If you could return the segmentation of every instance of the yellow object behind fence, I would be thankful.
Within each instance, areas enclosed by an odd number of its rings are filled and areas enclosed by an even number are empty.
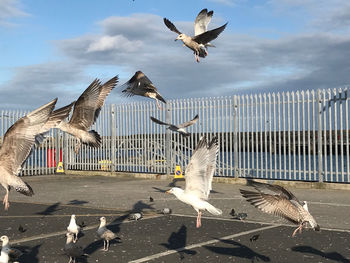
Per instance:
[[[56,173],[64,173],[63,163],[61,162],[59,162],[56,169]]]
[[[99,169],[106,171],[106,170],[110,170],[111,162],[112,164],[111,160],[100,160],[99,163],[101,166],[101,168]]]
[[[180,178],[184,178],[182,172],[181,167],[178,165],[176,165],[175,173],[174,178],[176,179]]]

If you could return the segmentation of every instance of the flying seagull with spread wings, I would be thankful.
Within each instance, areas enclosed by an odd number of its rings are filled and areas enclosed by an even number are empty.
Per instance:
[[[189,48],[194,51],[195,58],[198,63],[200,61],[199,57],[205,58],[208,54],[207,47],[210,46],[214,47],[210,42],[218,37],[221,32],[225,29],[227,23],[222,26],[208,31],[207,28],[210,22],[213,15],[213,11],[209,11],[203,8],[197,16],[194,23],[194,31],[195,35],[192,37],[180,32],[172,22],[166,18],[163,19],[166,26],[172,31],[178,34],[177,38],[174,40],[182,40],[185,46]]]
[[[163,101],[161,102],[166,103],[165,99],[160,95],[156,87],[155,86],[145,74],[141,71],[137,71],[133,76],[132,78],[122,85],[122,87],[126,87],[122,92],[127,96],[132,96],[137,95],[145,97],[148,97],[156,100],[157,106],[159,109],[160,107],[158,100]]]
[[[247,182],[259,192],[254,192],[240,189],[242,196],[246,198],[250,203],[263,212],[276,215],[286,219],[291,222],[300,225],[293,231],[292,237],[294,237],[299,229],[301,233],[303,227],[307,227],[306,226],[308,222],[315,231],[321,230],[319,226],[313,217],[308,210],[307,203],[299,201],[291,192],[281,186],[269,184],[262,183],[251,180]]]
[[[83,92],[75,103],[73,113],[70,120],[68,122],[64,121],[60,122],[57,128],[74,136],[78,141],[75,147],[75,153],[78,154],[82,143],[88,145],[92,147],[100,147],[101,143],[101,137],[96,131],[92,130],[88,131],[90,127],[94,124],[98,117],[105,100],[108,95],[111,91],[116,85],[118,81],[118,76],[116,76],[111,79],[105,83],[101,85],[100,80],[96,79],[91,83],[87,89]]]
[[[31,187],[20,178],[17,176],[21,171],[24,163],[30,154],[33,146],[36,141],[36,137],[40,132],[42,127],[48,120],[54,108],[57,101],[57,98],[52,101],[31,112],[18,120],[8,129],[4,136],[2,145],[0,151],[0,182],[6,191],[3,201],[4,206],[6,211],[9,207],[9,203],[8,198],[11,187],[15,188],[16,191],[28,196],[32,196],[34,193]]]
[[[206,210],[214,215],[218,215],[223,214],[221,210],[215,207],[206,201],[209,197],[210,192],[212,189],[212,181],[215,171],[218,152],[219,149],[217,137],[214,137],[208,145],[205,135],[203,136],[198,143],[196,148],[193,153],[190,162],[186,169],[185,183],[186,182],[185,190],[177,187],[174,187],[167,191],[167,193],[172,193],[181,201],[192,206],[197,212],[197,219],[196,226],[197,228],[201,226],[201,217],[202,211]]]
[[[185,137],[190,135],[190,133],[186,132],[185,128],[186,128],[196,123],[198,119],[198,113],[193,119],[187,122],[177,125],[170,124],[165,122],[163,122],[153,117],[150,117],[152,121],[158,124],[162,125],[166,125],[167,127],[167,129],[169,129],[173,131],[178,132]]]

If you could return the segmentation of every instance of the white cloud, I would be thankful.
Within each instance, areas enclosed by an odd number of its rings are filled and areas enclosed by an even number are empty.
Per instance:
[[[15,17],[19,17],[28,16],[29,14],[22,10],[21,4],[20,1],[16,0],[0,0],[0,26],[8,26],[15,25],[9,20]]]
[[[129,40],[125,37],[121,35],[114,36],[110,36],[106,35],[108,36],[103,36],[89,44],[88,49],[87,47],[87,52],[94,52],[105,51],[118,50],[122,52],[124,51],[127,52],[133,52],[137,50],[142,47],[142,41],[138,40],[132,41]]]

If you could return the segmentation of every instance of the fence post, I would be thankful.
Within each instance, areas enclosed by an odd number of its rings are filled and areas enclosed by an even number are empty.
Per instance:
[[[319,182],[323,182],[323,169],[322,146],[322,103],[321,92],[318,88],[317,93],[317,113],[318,131],[317,135],[318,145],[318,180]]]
[[[116,169],[116,127],[115,108],[115,104],[111,104],[111,142],[111,164],[110,168],[111,172],[114,172]]]
[[[170,129],[166,129],[165,143],[165,147],[166,165],[166,174],[169,175],[170,175],[171,169],[171,145],[170,140],[171,136]],[[170,112],[169,103],[167,103],[166,106],[166,123],[171,123],[170,118]]]
[[[234,148],[233,146],[234,154],[234,174],[235,178],[238,178],[239,176],[238,163],[238,150],[237,137],[238,139],[237,133],[238,133],[237,129],[238,125],[237,106],[237,97],[238,96],[234,95],[233,100],[233,134],[234,132],[233,140]]]

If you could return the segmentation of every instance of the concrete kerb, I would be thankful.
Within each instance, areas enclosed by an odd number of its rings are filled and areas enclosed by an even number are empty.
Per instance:
[[[66,170],[65,175],[70,176],[104,176],[124,178],[152,179],[153,180],[171,180],[174,178],[173,175],[161,174],[149,174],[126,172],[118,172],[96,171],[86,171],[70,170]],[[255,179],[256,181],[275,184],[282,186],[291,187],[301,189],[315,189],[338,190],[350,190],[350,184],[340,183],[326,183],[297,181],[275,180],[259,179]],[[247,180],[244,178],[218,177],[214,177],[213,180],[214,183],[236,184],[243,185],[247,185]]]

